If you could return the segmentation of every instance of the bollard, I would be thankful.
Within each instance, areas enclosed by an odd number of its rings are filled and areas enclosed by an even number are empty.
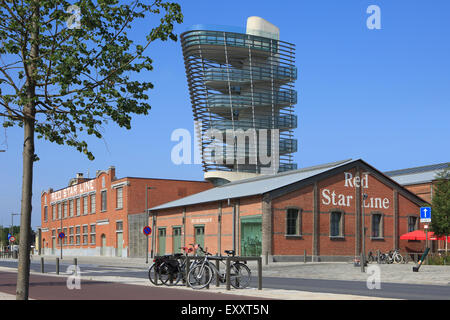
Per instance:
[[[45,258],[41,257],[41,273],[44,273],[44,259]]]
[[[59,275],[59,259],[57,256],[56,261],[56,274]]]
[[[231,290],[230,283],[230,260],[229,256],[226,260],[226,290]]]
[[[216,277],[216,287],[219,287],[220,285],[220,278],[219,280],[220,274],[220,267],[219,260],[216,260],[215,263],[217,270],[219,271]]]
[[[258,261],[258,290],[262,290],[262,262],[260,256],[257,261]]]
[[[413,272],[418,272],[420,268],[427,256],[430,249],[431,248],[426,248],[425,252],[424,253],[420,259],[417,265],[413,267]]]
[[[190,259],[188,255],[186,258],[186,260],[185,275],[186,283],[186,287],[189,287],[189,282],[188,275],[190,268]]]

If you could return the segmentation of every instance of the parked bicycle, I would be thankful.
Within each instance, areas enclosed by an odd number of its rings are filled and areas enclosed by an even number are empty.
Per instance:
[[[191,265],[187,278],[189,286],[195,289],[200,289],[204,288],[210,284],[215,275],[221,283],[226,283],[226,272],[220,272],[219,270],[212,261],[218,261],[226,266],[224,261],[226,257],[220,256],[213,256],[199,245],[199,248],[205,256],[203,258],[198,260]],[[249,286],[251,277],[251,271],[244,262],[236,261],[230,262],[230,268],[229,272],[230,276],[230,284],[237,289],[242,289]],[[233,250],[225,250],[224,252],[229,256],[234,257],[236,252]]]
[[[156,257],[153,261],[154,263],[149,267],[148,274],[149,279],[153,284],[157,285],[161,284],[168,285],[176,285],[182,278],[184,282],[185,281],[183,276],[184,274],[186,260],[186,256],[190,253],[196,250],[195,246],[191,244],[192,247],[180,247],[185,253],[178,253],[171,255],[167,255]]]
[[[386,258],[386,262],[390,264],[394,263],[402,263],[404,260],[403,256],[400,253],[399,249],[394,249],[396,250],[390,250]]]
[[[367,257],[367,259],[366,259],[368,263],[377,262],[378,260],[378,258],[376,254],[375,254],[371,251],[369,251]]]

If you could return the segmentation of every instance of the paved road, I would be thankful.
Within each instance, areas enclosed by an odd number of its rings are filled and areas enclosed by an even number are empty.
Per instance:
[[[42,300],[259,300],[258,298],[200,291],[188,290],[180,290],[163,287],[159,287],[136,285],[132,285],[110,282],[82,280],[81,289],[75,289],[69,290],[67,287],[67,278],[32,274],[30,274],[30,282],[29,297],[33,299]],[[0,271],[0,291],[10,294],[15,294],[16,283],[17,279],[17,273]]]
[[[450,286],[426,285],[403,284],[393,283],[381,283],[381,289],[368,289],[366,283],[361,281],[330,280],[314,279],[288,278],[271,277],[263,277],[263,288],[280,288],[288,290],[299,290],[311,292],[321,292],[341,294],[348,294],[360,296],[366,296],[384,298],[389,298],[413,300],[450,300]],[[252,285],[256,286],[256,280],[255,278]]]
[[[407,284],[403,283],[396,283],[382,282],[380,291],[376,289],[370,290],[368,289],[365,281],[336,280],[324,279],[313,279],[286,277],[287,278],[279,277],[263,276],[263,288],[307,291],[313,292],[345,294],[385,298],[391,298],[415,300],[415,299],[446,300],[450,299],[450,285]],[[145,267],[139,266],[121,266],[94,264],[80,264],[83,277],[95,276],[96,277],[106,276],[146,279],[147,275]],[[55,273],[56,268],[55,263],[45,263],[45,272]],[[0,266],[11,267],[15,267],[18,263],[14,261],[0,261]],[[31,271],[40,272],[40,263],[34,260],[31,265]],[[61,265],[60,270],[62,274],[73,261],[71,260],[66,260]],[[257,288],[257,280],[255,276],[252,280],[251,287]]]

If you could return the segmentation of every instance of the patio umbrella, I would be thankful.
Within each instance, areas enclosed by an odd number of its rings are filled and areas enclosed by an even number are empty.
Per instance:
[[[416,230],[402,235],[400,238],[402,240],[426,240],[426,233],[422,230]],[[427,234],[428,240],[445,240],[445,236],[438,237],[431,231],[430,230]]]

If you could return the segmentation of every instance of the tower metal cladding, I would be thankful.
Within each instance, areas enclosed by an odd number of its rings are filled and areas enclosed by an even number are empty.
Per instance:
[[[272,174],[297,168],[292,154],[297,151],[297,140],[293,138],[293,131],[297,126],[297,117],[294,113],[294,106],[297,102],[297,93],[293,88],[298,73],[295,65],[295,45],[279,40],[279,28],[259,17],[248,17],[246,29],[218,26],[195,25],[181,35],[181,41],[197,136],[201,152],[205,178],[217,183],[236,180],[262,174]]]

